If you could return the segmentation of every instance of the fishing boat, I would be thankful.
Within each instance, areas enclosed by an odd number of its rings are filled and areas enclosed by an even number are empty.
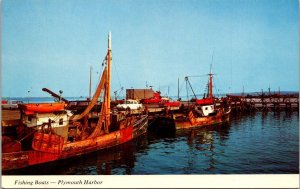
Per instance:
[[[74,114],[69,110],[66,109],[64,103],[59,102],[50,104],[28,104],[22,107],[22,123],[16,128],[17,132],[16,136],[2,136],[2,170],[5,171],[49,162],[73,157],[94,151],[111,147],[127,142],[143,134],[147,131],[148,123],[147,115],[135,115],[120,113],[115,111],[111,111],[110,102],[110,76],[112,55],[111,48],[110,33],[108,36],[108,49],[102,74],[96,90],[90,102],[84,111],[79,114]],[[93,107],[98,103],[98,99],[102,93],[103,99],[100,111],[97,118],[90,119],[89,114]]]
[[[173,101],[171,98],[167,97],[163,97],[161,96],[159,91],[153,93],[153,97],[147,99],[143,99],[142,98],[141,103],[148,105],[149,104],[154,104],[164,107],[180,107],[181,103],[180,101]]]
[[[197,127],[210,125],[221,124],[227,121],[229,121],[229,115],[231,111],[230,105],[229,107],[226,103],[227,102],[222,102],[218,99],[213,96],[213,75],[211,71],[208,75],[209,76],[208,87],[208,91],[207,96],[206,96],[202,99],[197,99],[196,94],[195,97],[196,99],[194,105],[184,114],[177,114],[173,115],[173,117],[176,129],[181,129]],[[186,80],[189,84],[191,86],[188,80],[188,77],[186,77]]]
[[[163,100],[161,96],[159,91],[155,91],[157,92],[154,92],[152,97],[144,99],[141,100],[141,103],[146,104],[158,104],[162,102]]]
[[[180,107],[181,106],[181,102],[179,101],[172,101],[170,100],[166,102],[163,104],[165,107]]]

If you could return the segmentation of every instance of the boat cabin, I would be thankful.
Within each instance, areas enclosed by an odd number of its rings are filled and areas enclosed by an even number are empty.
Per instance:
[[[212,104],[210,105],[197,106],[195,107],[196,113],[197,111],[200,115],[204,116],[207,116],[215,112],[214,104],[213,106]]]
[[[68,134],[69,118],[71,115],[70,113],[66,111],[61,111],[63,112],[55,113],[36,113],[28,115],[24,114],[22,117],[22,121],[24,125],[30,128],[34,128],[38,130],[39,130],[43,129],[43,127],[48,128],[47,123],[51,122],[51,130],[57,134],[65,138],[65,141],[68,137]]]
[[[36,114],[28,115],[24,115],[22,120],[24,125],[25,124],[28,127],[34,127],[43,125],[44,123],[48,123],[50,118],[52,125],[51,123],[51,127],[55,128],[58,127],[62,127],[68,125],[68,114],[66,113],[57,114],[49,113],[44,113],[42,114],[38,113],[34,113]]]

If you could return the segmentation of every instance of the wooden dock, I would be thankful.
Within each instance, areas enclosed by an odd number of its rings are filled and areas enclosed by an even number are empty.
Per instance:
[[[280,95],[276,94],[278,95],[265,95],[249,96],[251,95],[243,96],[233,96],[229,95],[227,96],[227,100],[229,101],[233,111],[235,112],[254,111],[299,111],[299,96],[297,95]]]

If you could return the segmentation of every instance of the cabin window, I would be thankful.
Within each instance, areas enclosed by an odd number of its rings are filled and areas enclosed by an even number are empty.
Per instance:
[[[30,122],[33,120],[31,119],[33,118],[29,117],[26,119]]]
[[[206,107],[205,110],[208,110],[208,107]]]
[[[59,125],[63,125],[63,118],[62,118],[60,119],[59,120]]]

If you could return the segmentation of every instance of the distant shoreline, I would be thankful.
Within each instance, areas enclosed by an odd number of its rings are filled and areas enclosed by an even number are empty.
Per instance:
[[[36,98],[41,99],[47,100],[48,99],[53,99],[53,97],[2,97],[2,100],[19,100],[38,99]],[[247,95],[259,95],[263,93],[260,91],[258,92],[247,92],[241,93],[243,92],[235,93],[229,93],[215,94],[216,97],[223,97],[227,95],[227,94],[236,95],[243,95],[244,93],[245,97]],[[81,96],[79,97],[63,97],[66,98],[68,100],[85,100],[90,97]],[[298,94],[299,96],[299,91],[280,91],[280,94]],[[271,91],[270,94],[279,94],[279,92],[277,91]],[[171,95],[173,96],[168,96],[171,97],[173,99],[177,99],[178,96],[176,95]],[[204,95],[202,94],[196,94],[197,97],[201,97]],[[264,94],[269,94],[269,92],[267,91],[263,91]],[[186,95],[180,95],[181,97],[186,98]],[[118,99],[123,99],[126,97],[122,96]],[[195,95],[190,95],[188,96],[192,97]]]

